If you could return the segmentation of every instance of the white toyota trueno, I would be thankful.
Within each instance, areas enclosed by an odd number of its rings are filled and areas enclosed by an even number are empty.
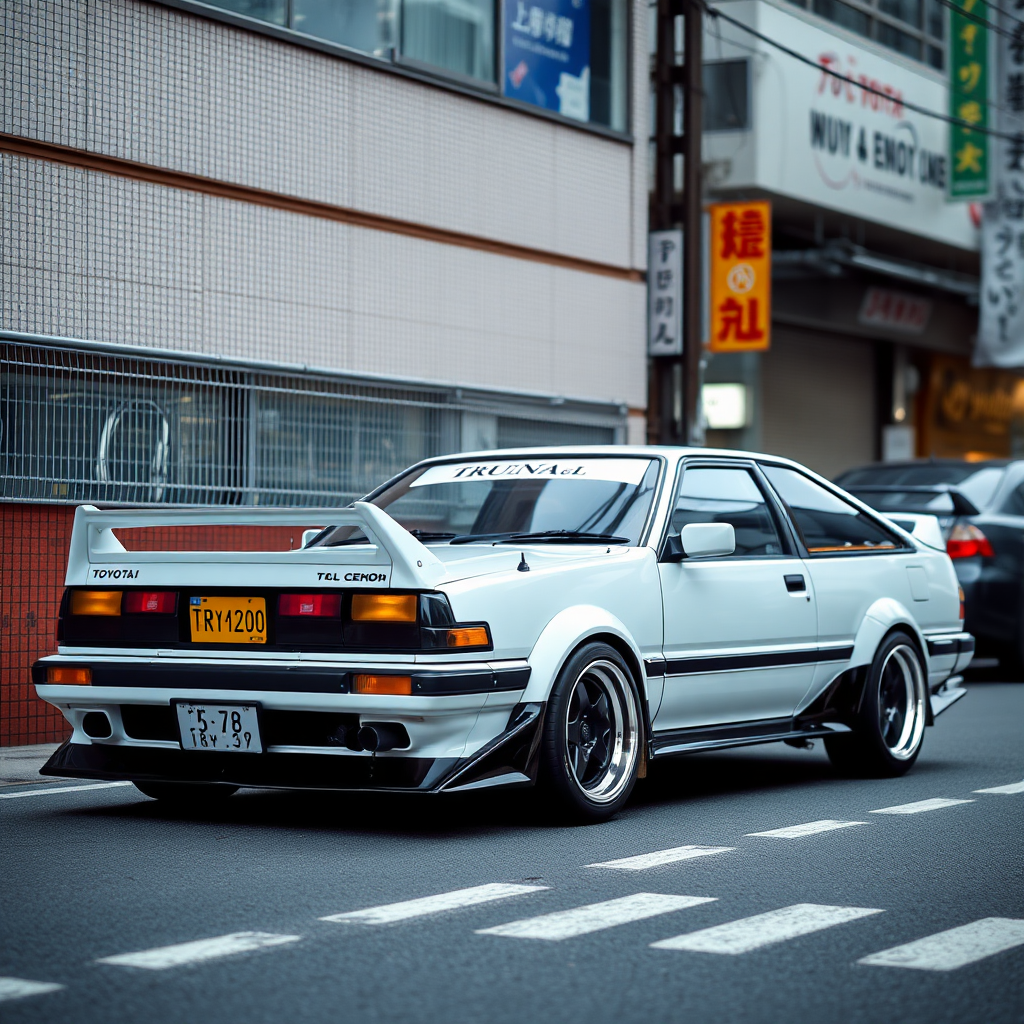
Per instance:
[[[227,796],[239,786],[449,792],[537,783],[568,816],[599,821],[619,809],[652,759],[683,752],[784,740],[798,746],[820,736],[833,763],[846,772],[899,776],[914,763],[933,717],[964,694],[955,676],[973,656],[956,577],[932,516],[885,518],[798,464],[770,456],[726,451],[645,447],[583,447],[493,451],[422,461],[347,509],[76,510],[58,650],[32,668],[38,696],[60,708],[75,731],[42,770],[51,775],[132,781],[148,796],[185,801]],[[325,522],[296,550],[185,550],[173,540],[191,533],[214,539],[246,529],[271,539]]]

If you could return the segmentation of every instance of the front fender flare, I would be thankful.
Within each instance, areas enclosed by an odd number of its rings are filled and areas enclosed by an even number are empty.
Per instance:
[[[532,670],[528,686],[520,700],[524,703],[547,701],[558,673],[570,654],[589,637],[604,634],[614,635],[629,647],[637,664],[641,669],[637,682],[642,700],[646,698],[646,680],[643,675],[643,659],[640,651],[627,628],[614,614],[597,606],[580,605],[561,610],[545,627],[528,658]]]

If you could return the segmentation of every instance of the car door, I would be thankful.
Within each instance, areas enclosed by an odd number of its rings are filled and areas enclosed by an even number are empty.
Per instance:
[[[817,637],[813,590],[789,529],[774,499],[768,499],[761,477],[752,463],[732,460],[716,462],[686,462],[677,484],[668,535],[678,535],[688,523],[730,523],[736,531],[736,551],[731,555],[659,563],[663,595],[665,692],[653,724],[656,733],[714,725],[789,717],[812,680]]]

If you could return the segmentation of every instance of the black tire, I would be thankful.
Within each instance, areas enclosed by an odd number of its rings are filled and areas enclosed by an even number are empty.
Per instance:
[[[636,681],[626,662],[616,650],[605,643],[590,643],[579,649],[562,668],[548,702],[540,754],[539,785],[557,819],[585,823],[608,820],[627,802],[635,784],[643,750],[643,721]]]
[[[868,670],[859,707],[851,723],[852,733],[825,738],[826,751],[834,767],[850,775],[873,777],[897,777],[903,775],[914,765],[923,744],[928,698],[927,678],[919,651],[913,638],[902,630],[888,636],[879,648]]]
[[[134,786],[146,796],[168,803],[184,805],[202,806],[219,802],[233,795],[239,787],[230,785],[210,783],[141,782],[134,781]]]

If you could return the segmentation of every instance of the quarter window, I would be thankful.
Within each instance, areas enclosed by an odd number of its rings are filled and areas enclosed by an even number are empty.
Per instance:
[[[672,534],[679,535],[684,525],[695,523],[728,523],[734,527],[736,536],[735,556],[782,555],[783,548],[770,511],[761,490],[748,470],[740,468],[695,467],[685,469],[672,516],[670,529]]]
[[[893,550],[903,546],[902,542],[879,523],[847,502],[797,471],[784,467],[764,465],[763,469],[772,485],[786,504],[805,546],[810,554],[823,554]]]

